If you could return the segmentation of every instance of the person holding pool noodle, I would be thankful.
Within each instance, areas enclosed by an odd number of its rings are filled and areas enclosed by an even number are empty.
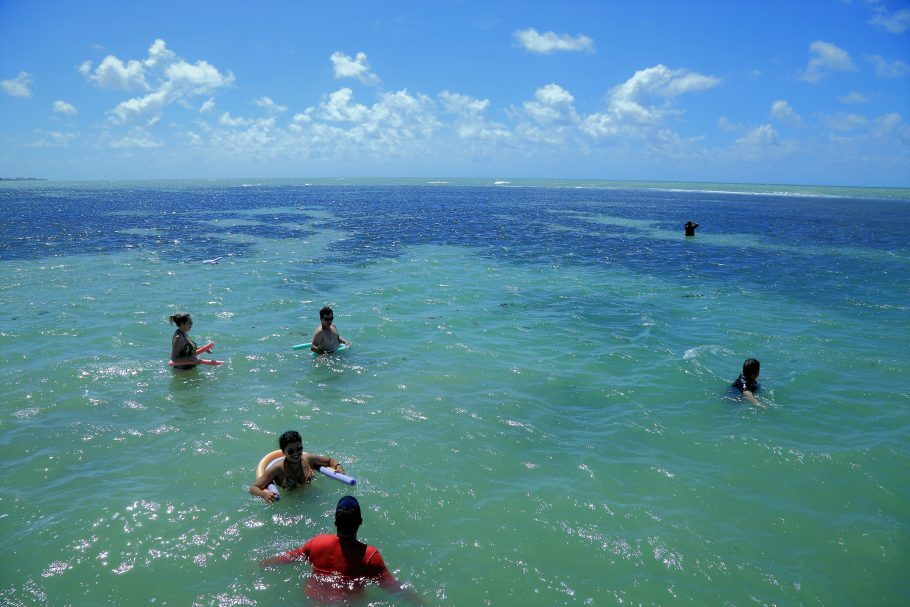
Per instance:
[[[304,453],[301,436],[297,431],[290,430],[279,436],[279,446],[285,457],[281,465],[275,465],[265,469],[249,490],[251,494],[260,497],[267,503],[277,501],[278,496],[267,488],[272,482],[283,488],[289,489],[308,484],[312,479],[316,471],[322,466],[339,473],[344,474],[344,467],[334,458]]]

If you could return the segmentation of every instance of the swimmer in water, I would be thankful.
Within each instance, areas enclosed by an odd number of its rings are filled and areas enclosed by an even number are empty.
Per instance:
[[[171,360],[174,364],[174,368],[178,370],[186,370],[194,368],[200,362],[196,354],[197,348],[196,343],[189,338],[188,334],[194,324],[189,313],[178,313],[168,317],[169,322],[177,326],[177,328],[172,338],[172,347]]]
[[[279,439],[279,446],[284,455],[284,460],[281,465],[275,465],[267,469],[263,473],[249,489],[250,494],[261,497],[266,503],[277,501],[278,496],[267,488],[272,483],[286,489],[292,489],[309,483],[320,466],[324,466],[344,475],[344,468],[336,459],[305,453],[302,446],[302,439],[297,431],[290,430],[282,434]]]
[[[742,372],[737,379],[733,382],[732,387],[736,388],[751,403],[763,409],[767,409],[768,406],[759,401],[755,394],[761,389],[757,382],[760,372],[760,361],[753,358],[749,358],[743,362]]]
[[[313,574],[307,580],[305,591],[308,596],[321,604],[343,602],[363,592],[367,583],[374,583],[408,601],[415,604],[423,604],[422,598],[411,590],[404,589],[388,570],[378,550],[374,547],[359,541],[356,536],[362,520],[359,502],[353,496],[345,496],[338,501],[335,514],[336,534],[321,534],[312,538],[301,547],[273,557],[262,560],[260,564],[265,566],[305,561],[311,562]]]
[[[700,227],[700,224],[692,222],[693,221],[688,221],[684,226],[685,236],[694,236],[696,228]]]
[[[321,324],[313,334],[311,345],[311,351],[320,354],[330,353],[335,351],[339,348],[340,344],[350,344],[338,332],[333,323],[334,316],[333,311],[330,307],[326,306],[319,311]]]

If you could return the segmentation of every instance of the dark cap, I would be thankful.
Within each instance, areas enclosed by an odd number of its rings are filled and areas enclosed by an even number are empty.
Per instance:
[[[335,523],[339,536],[351,536],[355,535],[357,530],[362,523],[360,506],[356,498],[350,496],[346,496],[340,499],[336,507],[335,519]]]
[[[336,508],[336,516],[343,512],[346,514],[353,514],[355,511],[359,516],[360,512],[360,505],[356,498],[352,496],[343,496],[338,502]]]

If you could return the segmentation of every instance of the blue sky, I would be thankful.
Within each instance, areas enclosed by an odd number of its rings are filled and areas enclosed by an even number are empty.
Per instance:
[[[260,177],[529,177],[669,180],[885,186],[910,186],[910,3],[885,0],[533,2],[458,1],[288,2],[193,2],[0,0],[0,175],[71,179]]]

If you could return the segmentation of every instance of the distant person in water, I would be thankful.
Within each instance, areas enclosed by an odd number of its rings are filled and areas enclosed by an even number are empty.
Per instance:
[[[279,436],[279,446],[284,455],[284,460],[281,465],[276,465],[266,469],[263,473],[249,489],[250,494],[261,497],[267,503],[276,501],[279,497],[267,488],[272,483],[286,489],[290,489],[309,484],[319,467],[324,466],[344,475],[344,468],[336,459],[307,453],[303,451],[301,435],[296,431],[290,430]]]
[[[260,564],[265,566],[305,561],[311,562],[313,574],[306,582],[305,593],[320,604],[344,602],[362,592],[367,583],[375,583],[386,590],[397,594],[413,603],[422,604],[422,599],[412,591],[403,589],[387,568],[378,550],[374,547],[358,541],[356,536],[362,520],[359,502],[353,496],[345,496],[338,501],[335,514],[336,534],[321,534],[312,538],[301,547],[273,557],[262,560]]]
[[[685,236],[694,236],[696,228],[697,228],[701,225],[692,221],[688,221],[684,226],[685,232]]]
[[[197,348],[196,343],[189,338],[188,334],[194,324],[189,313],[178,313],[167,317],[170,323],[176,325],[177,328],[172,338],[172,345],[171,360],[174,364],[174,368],[180,370],[185,370],[193,368],[200,362],[196,354]]]
[[[756,394],[760,387],[757,382],[760,372],[760,361],[753,358],[749,358],[743,362],[742,372],[737,379],[733,382],[732,387],[736,388],[748,401],[764,409],[768,407],[757,399]]]
[[[349,345],[349,342],[340,335],[333,323],[334,316],[333,311],[330,307],[326,306],[319,311],[320,319],[320,325],[316,330],[312,338],[311,350],[319,354],[330,353],[335,351],[343,344]]]

